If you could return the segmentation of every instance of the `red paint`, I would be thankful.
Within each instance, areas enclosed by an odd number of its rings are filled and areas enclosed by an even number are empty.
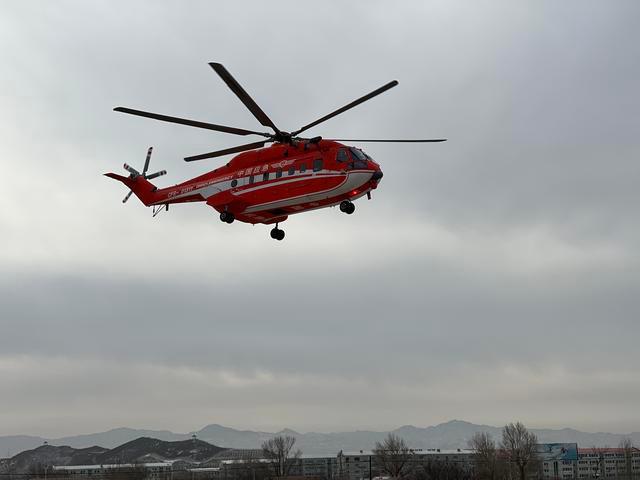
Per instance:
[[[207,173],[174,186],[158,189],[149,181],[141,177],[132,178],[110,173],[106,175],[123,183],[147,206],[192,202],[204,202],[219,212],[227,211],[233,213],[236,219],[243,222],[268,224],[285,221],[288,215],[335,205],[342,201],[357,198],[376,188],[380,179],[373,181],[372,176],[381,167],[372,160],[356,162],[351,153],[347,162],[337,162],[336,157],[339,148],[349,148],[335,141],[322,140],[314,144],[301,141],[293,145],[275,143],[269,147],[240,153],[225,165]],[[317,159],[322,161],[322,168],[314,172],[314,163]],[[291,166],[295,169],[294,175],[288,175]],[[254,181],[248,185],[248,178],[252,174]],[[263,174],[268,174],[268,180],[263,179]],[[233,187],[233,180],[239,183]],[[301,166],[307,167],[302,173]]]

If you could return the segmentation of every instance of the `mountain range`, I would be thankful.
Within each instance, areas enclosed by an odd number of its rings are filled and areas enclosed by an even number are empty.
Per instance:
[[[78,449],[68,446],[57,446],[46,444],[33,449],[24,451],[10,458],[0,460],[0,473],[29,473],[46,465],[50,466],[123,464],[157,462],[166,460],[181,461],[192,463],[204,463],[215,459],[217,455],[228,451],[228,450],[194,438],[187,440],[169,442],[147,437],[141,437],[111,449],[96,446]]]
[[[194,435],[200,440],[216,445],[232,448],[257,449],[266,440],[276,435],[293,435],[297,440],[296,446],[306,454],[336,454],[339,450],[354,451],[371,449],[390,432],[385,431],[359,431],[332,433],[301,433],[288,429],[276,433],[233,429],[212,423],[197,431],[186,433],[176,433],[165,430],[146,430],[127,428],[118,428],[104,432],[58,438],[46,438],[35,436],[0,436],[0,456],[10,457],[22,451],[36,448],[44,444],[73,447],[78,449],[96,446],[111,449],[140,437],[146,437],[169,442],[188,440]],[[411,448],[466,448],[469,439],[477,432],[481,431],[490,433],[496,440],[500,439],[501,427],[475,424],[458,420],[453,420],[448,422],[428,427],[403,426],[391,432],[405,439]],[[581,447],[604,446],[617,446],[624,437],[629,437],[636,445],[640,444],[640,432],[625,434],[606,433],[602,432],[590,433],[567,428],[561,429],[530,429],[537,435],[539,442],[576,442]]]

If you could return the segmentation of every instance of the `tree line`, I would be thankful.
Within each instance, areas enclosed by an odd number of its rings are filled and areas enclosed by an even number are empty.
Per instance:
[[[400,437],[391,433],[381,442],[377,442],[372,452],[371,477],[385,477],[397,480],[524,480],[530,472],[537,468],[536,446],[537,442],[536,436],[527,430],[521,422],[507,424],[502,430],[502,442],[498,446],[488,433],[476,433],[468,444],[474,452],[473,463],[452,461],[438,456],[419,455]],[[252,465],[253,478],[242,478],[238,480],[261,480],[272,476],[280,478],[290,475],[300,456],[301,452],[295,448],[295,438],[289,436],[273,438],[263,443],[262,447],[264,458],[272,460],[267,466],[263,465],[260,469],[260,479],[255,478],[256,465]],[[348,473],[339,471],[334,474],[334,479],[341,480],[339,476],[347,477]]]

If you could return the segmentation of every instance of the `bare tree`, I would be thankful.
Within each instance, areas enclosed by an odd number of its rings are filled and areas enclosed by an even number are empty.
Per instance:
[[[632,477],[633,471],[633,456],[635,448],[633,442],[630,437],[625,437],[620,441],[619,448],[621,449],[624,456],[625,471],[624,473],[626,478],[629,479]]]
[[[296,440],[293,436],[277,436],[263,442],[262,447],[263,452],[266,458],[271,460],[271,464],[276,477],[284,477],[288,475],[291,468],[298,460],[301,455],[301,450],[293,450]]]
[[[518,470],[520,480],[525,480],[527,468],[533,466],[536,462],[536,449],[537,439],[535,435],[527,430],[522,423],[518,422],[514,424],[511,423],[505,426],[502,431],[502,437],[501,448],[506,456],[511,465],[515,466]]]
[[[497,478],[499,458],[497,446],[491,435],[486,432],[476,432],[468,442],[469,448],[474,451],[474,461],[478,479],[494,480]]]
[[[591,446],[592,452],[597,456],[597,460],[592,460],[589,462],[596,462],[592,464],[592,476],[596,478],[604,477],[604,456],[601,448],[598,448],[595,444]]]
[[[381,471],[396,479],[404,478],[410,474],[414,466],[412,462],[414,454],[408,447],[403,439],[389,432],[387,437],[381,442],[376,442],[373,452],[376,463]]]

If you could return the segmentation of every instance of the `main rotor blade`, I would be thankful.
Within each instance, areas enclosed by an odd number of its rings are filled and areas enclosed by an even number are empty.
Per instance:
[[[369,142],[392,143],[414,143],[437,142],[443,142],[448,139],[324,139],[327,140],[345,142]]]
[[[280,131],[271,120],[227,70],[222,64],[211,62],[209,64],[235,94],[263,126],[271,127],[276,133]]]
[[[244,129],[213,124],[211,123],[197,121],[148,112],[122,107],[115,107],[114,111],[145,117],[167,122],[180,124],[200,128],[238,135],[244,136],[253,134],[265,137],[270,137],[271,135],[267,133],[252,131]]]
[[[187,162],[217,157],[225,155],[254,149],[263,147],[267,141],[261,141],[234,147],[222,150],[216,151],[194,156],[186,157],[183,159]]]
[[[370,99],[398,85],[398,81],[394,80],[362,97],[329,114],[303,127],[296,131],[291,133],[293,137],[304,131],[314,126],[338,115]]]

